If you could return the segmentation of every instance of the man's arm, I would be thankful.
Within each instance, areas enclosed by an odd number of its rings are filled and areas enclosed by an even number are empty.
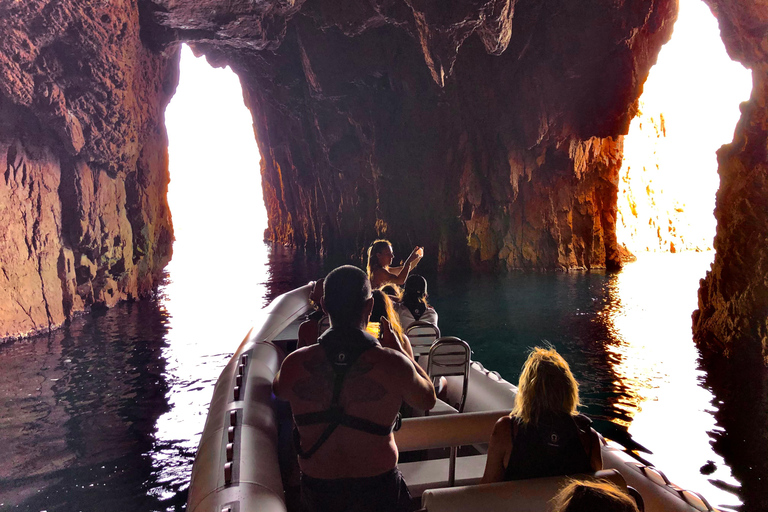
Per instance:
[[[273,380],[272,387],[273,392],[276,397],[285,400],[286,391],[290,386],[290,377],[292,374],[291,368],[293,365],[293,353],[287,356],[283,361],[280,368],[275,376]]]
[[[435,406],[436,400],[435,390],[432,382],[425,371],[413,359],[403,356],[407,360],[410,367],[411,374],[408,378],[409,382],[403,392],[403,397],[404,401],[413,407],[423,410],[430,410]]]

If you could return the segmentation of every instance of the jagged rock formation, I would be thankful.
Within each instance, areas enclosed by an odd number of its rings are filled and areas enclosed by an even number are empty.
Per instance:
[[[694,337],[706,353],[747,358],[763,357],[768,362],[768,224],[768,86],[768,1],[732,2],[725,0],[705,0],[718,19],[722,37],[729,55],[752,70],[753,88],[750,100],[741,105],[742,114],[732,144],[724,145],[718,152],[719,173],[721,182],[716,201],[717,232],[714,243],[716,255],[712,269],[702,281],[699,293],[699,308],[693,315]]]
[[[622,143],[644,80],[662,43],[668,39],[676,13],[676,2],[596,4],[495,0],[468,2],[441,8],[418,2],[370,2],[343,7],[332,1],[261,5],[235,10],[229,3],[208,2],[206,8],[156,0],[152,19],[166,29],[165,40],[188,39],[216,65],[230,64],[242,78],[263,158],[263,187],[270,221],[268,235],[271,240],[330,253],[358,254],[375,236],[390,236],[403,243],[425,245],[442,266],[470,261],[480,267],[535,268],[587,268],[620,265],[615,236],[615,204]]]
[[[1,0],[0,5],[0,223],[3,229],[0,239],[0,338],[27,334],[50,329],[93,304],[112,305],[123,299],[151,293],[171,255],[172,229],[165,195],[168,181],[167,150],[162,113],[177,84],[176,49],[152,50],[140,37],[139,11],[134,1],[102,2],[98,0],[71,2],[32,0],[21,2]]]
[[[676,14],[675,0],[586,4],[560,0],[545,4],[532,0],[479,0],[443,5],[411,1],[376,1],[341,4],[334,0],[261,2],[142,0],[105,4],[96,0],[0,2],[0,156],[6,155],[0,216],[8,227],[0,249],[4,273],[0,278],[0,337],[48,329],[91,304],[108,304],[149,292],[170,256],[172,233],[165,197],[167,167],[162,113],[176,84],[177,42],[189,41],[215,65],[230,64],[240,75],[263,157],[263,183],[271,240],[326,253],[355,255],[375,236],[390,236],[402,243],[425,245],[441,266],[469,262],[487,268],[587,268],[620,265],[615,233],[616,190],[622,143],[644,81],[662,43],[668,40]]]

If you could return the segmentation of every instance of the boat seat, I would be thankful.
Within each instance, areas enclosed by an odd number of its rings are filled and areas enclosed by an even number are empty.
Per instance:
[[[457,414],[459,411],[447,403],[440,399],[437,399],[434,407],[429,411],[429,415]]]
[[[430,322],[422,321],[416,321],[406,329],[405,334],[408,337],[412,347],[414,357],[420,365],[426,370],[429,352],[433,344],[440,336],[440,331],[438,327]]]
[[[455,447],[487,442],[498,418],[507,414],[509,411],[485,411],[471,413],[439,415],[404,419],[400,430],[395,432],[395,440],[400,452],[427,450],[437,448],[451,448],[451,456],[446,458],[404,463],[398,465],[403,473],[412,496],[417,497],[426,489],[433,489],[452,485],[458,482],[462,485],[480,482],[484,470],[486,454],[458,458]]]
[[[442,337],[434,342],[429,352],[429,360],[427,366],[427,372],[434,385],[440,377],[457,376],[463,377],[462,391],[457,408],[458,412],[463,412],[469,383],[469,374],[471,359],[471,350],[466,342],[456,337]]]
[[[400,463],[398,467],[403,475],[412,497],[418,498],[425,490],[449,487],[449,470],[450,458],[437,459]],[[483,475],[486,461],[486,454],[458,457],[455,462],[455,485],[461,486],[478,484]]]
[[[421,495],[422,501],[422,509],[431,512],[454,512],[472,510],[481,510],[485,512],[548,512],[549,502],[570,479],[576,477],[580,479],[603,479],[608,480],[627,492],[626,481],[615,468],[572,477],[562,476],[512,481],[489,484],[469,485],[458,487],[425,490]]]

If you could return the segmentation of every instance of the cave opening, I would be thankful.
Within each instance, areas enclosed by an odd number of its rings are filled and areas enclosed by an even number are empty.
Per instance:
[[[250,327],[253,311],[259,310],[263,305],[254,303],[257,292],[263,284],[263,272],[267,257],[263,239],[267,218],[261,189],[260,156],[254,135],[252,115],[245,105],[239,77],[229,68],[213,68],[203,56],[197,58],[186,44],[181,49],[179,85],[164,115],[168,137],[170,183],[167,196],[175,234],[172,260],[166,268],[170,282],[166,291],[179,314],[215,314],[215,302],[208,295],[225,298],[230,316],[238,320],[233,335],[237,339]],[[192,325],[198,324],[191,315]]]
[[[651,69],[639,102],[639,113],[633,120],[624,142],[624,158],[619,180],[617,231],[618,242],[634,254],[649,252],[712,251],[716,226],[714,214],[715,197],[720,181],[717,172],[717,149],[731,141],[740,115],[739,103],[749,99],[752,86],[751,71],[730,59],[725,50],[716,19],[705,3],[700,0],[680,0],[678,18],[670,41],[661,48],[656,65]]]
[[[188,382],[215,382],[228,356],[211,357],[211,346],[226,340],[239,340],[250,329],[263,306],[268,252],[262,239],[267,222],[260,180],[260,156],[254,136],[251,112],[245,107],[239,77],[229,68],[214,68],[202,57],[197,58],[186,44],[181,49],[179,86],[165,112],[168,146],[170,182],[167,195],[175,236],[172,259],[166,268],[166,278],[160,289],[160,305],[168,314],[168,331],[163,356],[168,363],[169,381],[175,386]],[[169,392],[172,408],[158,419],[153,464],[164,481],[188,482],[190,466],[176,468],[166,463],[175,456],[166,448],[182,438],[186,448],[193,453],[199,440],[199,424],[186,420],[205,409],[210,399],[210,390],[203,386],[192,389],[182,388]]]

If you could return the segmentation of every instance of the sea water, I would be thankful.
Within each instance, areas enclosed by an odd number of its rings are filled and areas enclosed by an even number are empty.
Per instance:
[[[280,247],[253,244],[228,252],[227,260],[213,258],[205,269],[170,263],[166,279],[154,298],[94,312],[51,334],[0,345],[0,438],[0,510],[61,511],[91,510],[142,511],[183,510],[193,460],[216,378],[253,323],[260,321],[260,309],[277,295],[327,272],[322,263]],[[460,337],[471,343],[473,358],[515,384],[530,346],[553,345],[569,362],[580,385],[582,408],[602,434],[633,448],[640,457],[662,469],[674,483],[701,492],[715,507],[739,508],[739,488],[760,489],[766,477],[749,460],[747,446],[743,447],[745,457],[722,457],[711,444],[728,433],[717,420],[722,403],[709,388],[691,334],[691,313],[696,307],[698,281],[709,267],[712,253],[644,254],[620,272],[518,273],[499,275],[429,276],[431,301],[439,313],[441,333]],[[755,406],[758,415],[768,412],[764,402]],[[237,276],[224,272],[228,267],[241,269]]]

